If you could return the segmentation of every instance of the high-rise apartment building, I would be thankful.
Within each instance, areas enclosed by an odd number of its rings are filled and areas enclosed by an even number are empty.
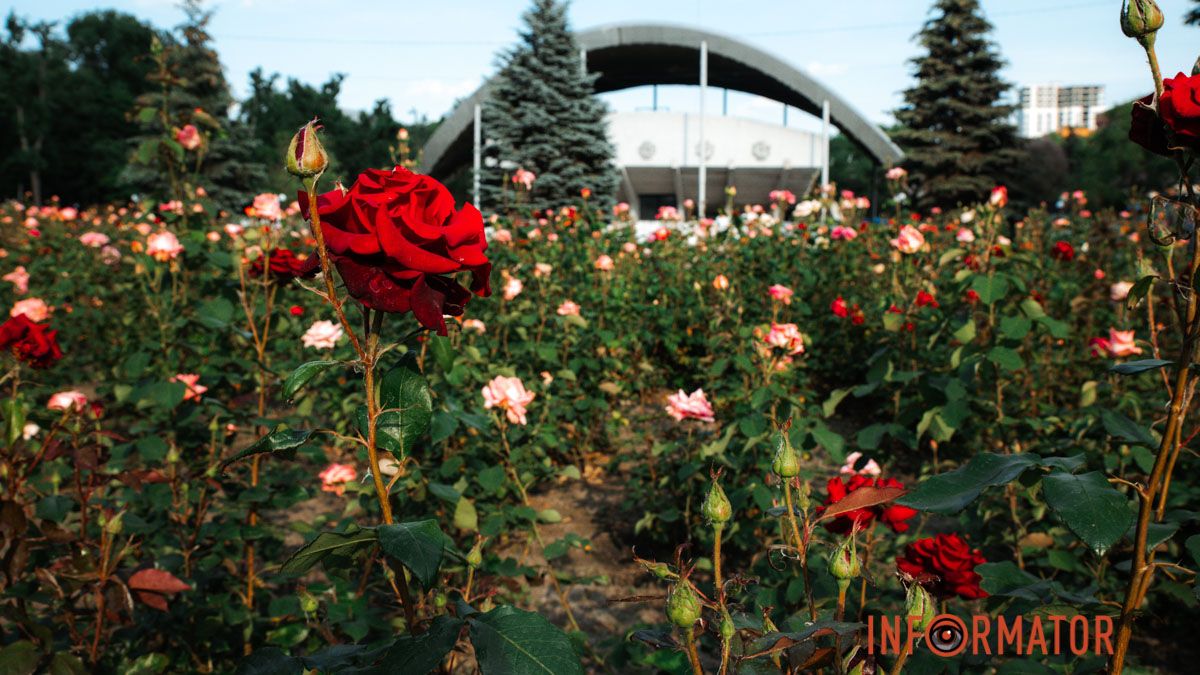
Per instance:
[[[1016,122],[1019,134],[1025,137],[1038,137],[1053,133],[1062,133],[1068,131],[1085,134],[1096,129],[1098,116],[1103,109],[1104,86],[1100,85],[1061,86],[1056,84],[1040,84],[1021,88],[1016,116]]]

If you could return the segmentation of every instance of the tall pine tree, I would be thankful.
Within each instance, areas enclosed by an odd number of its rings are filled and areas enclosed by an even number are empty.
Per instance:
[[[613,148],[607,138],[606,105],[593,96],[595,76],[586,73],[578,44],[568,26],[566,3],[555,0],[535,0],[533,7],[523,15],[525,25],[519,45],[501,56],[501,68],[484,111],[485,161],[481,183],[484,204],[494,208],[505,203],[504,193],[512,194],[512,183],[505,180],[519,167],[538,175],[527,204],[536,209],[554,208],[579,195],[583,188],[591,189],[593,203],[603,207],[612,203],[619,180],[613,164]]]
[[[912,60],[918,84],[904,92],[905,105],[894,113],[901,126],[893,136],[907,155],[905,162],[919,207],[951,207],[983,199],[991,188],[1002,181],[1020,157],[1015,129],[1009,120],[1015,107],[1000,103],[1009,86],[997,74],[1004,64],[988,36],[992,26],[982,15],[978,0],[935,0],[934,14],[915,38],[928,53]]]

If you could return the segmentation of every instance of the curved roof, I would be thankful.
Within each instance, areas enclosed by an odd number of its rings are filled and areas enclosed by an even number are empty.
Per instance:
[[[708,42],[708,85],[762,96],[820,116],[823,102],[829,101],[831,122],[880,164],[891,164],[902,159],[902,152],[882,131],[829,89],[802,71],[772,55],[746,43],[714,33],[681,26],[653,24],[603,26],[577,33],[576,40],[586,53],[588,70],[599,75],[595,87],[597,94],[639,86],[659,84],[697,85],[699,81],[699,55],[701,42]],[[492,85],[490,79],[470,96],[460,102],[438,128],[424,148],[421,170],[436,177],[444,177],[471,163],[474,106],[486,102]]]

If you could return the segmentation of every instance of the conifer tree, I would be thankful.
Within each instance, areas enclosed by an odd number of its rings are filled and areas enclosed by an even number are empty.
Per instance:
[[[140,123],[143,133],[134,140],[133,160],[124,174],[126,184],[136,192],[152,197],[180,199],[183,191],[203,187],[214,200],[229,210],[235,210],[266,182],[264,165],[254,163],[258,142],[244,123],[231,118],[230,111],[234,100],[208,30],[212,14],[199,0],[184,0],[185,22],[177,28],[178,38],[154,45],[154,55],[164,66],[150,76],[156,88],[138,97],[133,117]],[[205,143],[201,153],[186,153],[171,139],[172,131],[187,124],[195,125],[204,134]]]
[[[494,208],[511,201],[513,185],[508,179],[518,167],[537,174],[527,204],[538,210],[558,206],[569,200],[577,199],[584,187],[592,191],[592,204],[603,207],[611,204],[619,181],[613,163],[613,149],[607,138],[606,119],[607,106],[592,94],[596,76],[586,73],[579,47],[568,26],[566,3],[555,0],[535,0],[533,7],[523,15],[525,25],[519,45],[501,56],[501,68],[484,111],[485,160],[481,182],[484,204]]]
[[[935,0],[932,16],[915,38],[927,53],[912,60],[918,83],[904,93],[905,104],[894,113],[901,126],[892,136],[906,153],[905,162],[919,207],[951,207],[984,199],[992,187],[1002,182],[1020,156],[1014,127],[1009,120],[1015,107],[1000,102],[1009,86],[997,76],[1004,63],[988,37],[992,25],[982,16],[978,0]]]

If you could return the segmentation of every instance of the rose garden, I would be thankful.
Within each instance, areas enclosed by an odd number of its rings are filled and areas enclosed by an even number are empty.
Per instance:
[[[0,203],[0,267],[5,316],[0,328],[0,672],[9,673],[941,673],[1175,673],[1194,669],[1200,559],[1200,487],[1194,486],[1200,257],[1193,164],[1200,151],[1200,75],[1156,57],[1163,16],[1152,0],[1130,0],[1110,24],[1141,45],[1146,96],[1118,109],[1121,148],[1169,174],[1161,184],[1126,184],[1116,204],[1074,187],[1039,200],[978,171],[946,202],[926,162],[936,145],[911,126],[896,136],[909,160],[880,170],[877,196],[830,182],[801,195],[781,188],[749,199],[731,187],[701,214],[693,200],[634,219],[630,205],[612,199],[614,181],[566,173],[553,162],[497,168],[483,209],[462,188],[419,173],[408,130],[388,129],[388,152],[348,174],[347,123],[311,119],[267,149],[283,195],[230,170],[237,131],[190,99],[202,75],[180,71],[204,43],[203,17],[179,43],[154,37],[142,62],[153,85],[126,114],[140,130],[127,161],[139,198],[85,201],[31,193]],[[571,44],[561,4],[538,0],[526,21],[549,20],[559,29],[525,36],[541,49]],[[979,13],[975,0],[940,0],[927,31],[942,18]]]

